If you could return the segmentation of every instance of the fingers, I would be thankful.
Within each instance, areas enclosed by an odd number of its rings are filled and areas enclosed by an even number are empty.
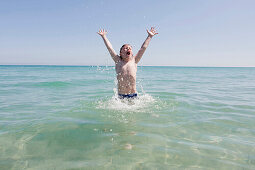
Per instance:
[[[97,33],[100,35],[106,35],[107,34],[107,30],[103,29],[99,29],[99,31]]]
[[[155,27],[151,27],[150,31],[154,31],[155,30],[156,31]],[[148,30],[148,29],[147,28],[147,30]]]
[[[100,29],[99,32],[102,33],[107,33],[107,30],[103,29]]]
[[[156,31],[155,27],[151,27],[151,31]]]
[[[150,30],[154,35],[158,34],[155,28],[156,27],[151,27],[151,30]]]

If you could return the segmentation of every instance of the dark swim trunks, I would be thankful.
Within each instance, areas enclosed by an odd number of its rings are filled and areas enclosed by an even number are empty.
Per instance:
[[[118,94],[119,98],[122,99],[129,98],[127,99],[132,99],[137,97],[137,93],[132,93],[134,94]]]

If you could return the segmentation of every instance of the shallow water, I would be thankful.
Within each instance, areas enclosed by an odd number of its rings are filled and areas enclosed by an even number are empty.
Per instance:
[[[27,66],[0,66],[0,169],[152,169],[255,169],[255,68],[214,68],[170,67],[138,67],[137,87],[140,97],[131,102],[117,100],[116,95],[115,71],[113,67]]]

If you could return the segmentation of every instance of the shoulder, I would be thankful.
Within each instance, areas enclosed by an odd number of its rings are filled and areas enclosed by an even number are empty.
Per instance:
[[[121,63],[121,57],[118,55],[116,55],[115,65],[117,65]]]
[[[116,65],[118,63],[121,61],[121,57],[118,55],[117,55],[113,58]]]

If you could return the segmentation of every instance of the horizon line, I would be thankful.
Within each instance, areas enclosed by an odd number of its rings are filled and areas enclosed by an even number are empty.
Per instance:
[[[54,64],[0,64],[0,66],[71,66],[69,67],[73,66],[82,67],[82,66],[85,67],[114,67],[114,65],[70,65]],[[188,66],[182,65],[184,66],[167,65],[140,65],[137,67],[141,66],[139,67],[205,67],[222,68],[255,68],[255,66]]]

